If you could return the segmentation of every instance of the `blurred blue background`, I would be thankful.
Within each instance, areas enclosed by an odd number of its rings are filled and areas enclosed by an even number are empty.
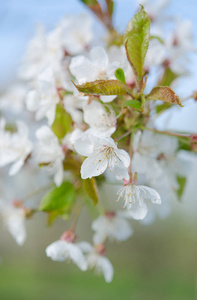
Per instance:
[[[0,300],[37,300],[41,299],[92,300],[130,299],[135,300],[192,300],[197,299],[197,270],[196,255],[197,251],[196,216],[197,203],[196,198],[196,177],[197,165],[196,160],[191,160],[194,168],[190,177],[191,181],[185,196],[187,202],[180,204],[174,204],[175,212],[165,221],[158,220],[155,224],[147,227],[134,224],[135,234],[130,241],[119,245],[113,245],[109,247],[109,256],[115,268],[115,278],[112,284],[105,284],[103,278],[98,278],[91,273],[82,273],[73,265],[55,263],[45,257],[44,249],[50,243],[65,229],[65,224],[58,222],[51,228],[46,228],[46,221],[38,216],[28,222],[28,240],[23,248],[19,248],[6,232],[1,233],[0,256],[4,259],[0,269]],[[76,14],[87,11],[84,5],[76,0],[9,0],[5,1],[0,0],[0,90],[4,90],[15,78],[16,71],[24,53],[28,42],[34,34],[36,25],[41,23],[48,29],[52,29],[61,18],[68,14]],[[189,102],[184,109],[178,109],[169,125],[173,129],[197,132],[197,103]],[[190,19],[193,24],[194,44],[197,45],[197,0],[172,0],[167,10],[169,14],[178,15],[183,19]],[[136,11],[137,5],[134,0],[115,0],[115,10],[114,21],[116,28],[123,32],[128,22]],[[186,80],[182,87],[186,96],[197,88],[197,55],[193,53],[191,68],[192,76]],[[90,222],[86,221],[82,230],[84,238],[90,234]],[[96,34],[103,31],[100,23],[96,22],[94,26]]]

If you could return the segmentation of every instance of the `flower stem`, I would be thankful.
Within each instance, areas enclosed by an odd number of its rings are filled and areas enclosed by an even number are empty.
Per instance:
[[[84,200],[82,199],[81,201],[77,203],[73,218],[71,225],[70,230],[75,231],[75,230],[77,223],[79,217],[84,204]]]
[[[131,133],[133,129],[131,129],[129,130],[122,135],[116,138],[115,140],[116,142],[127,136]]]

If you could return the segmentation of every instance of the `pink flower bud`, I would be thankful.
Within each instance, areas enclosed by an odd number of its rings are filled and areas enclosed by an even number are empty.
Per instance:
[[[75,234],[72,230],[67,230],[69,231],[65,231],[60,238],[60,240],[62,240],[72,243],[74,243],[76,239],[76,235]]]

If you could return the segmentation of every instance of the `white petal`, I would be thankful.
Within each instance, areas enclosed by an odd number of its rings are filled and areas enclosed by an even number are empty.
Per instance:
[[[82,271],[86,271],[88,266],[87,267],[87,262],[81,250],[77,245],[70,243],[69,243],[68,247],[70,256],[73,261]]]
[[[92,81],[94,80],[96,75],[95,68],[92,62],[84,56],[80,55],[73,58],[72,59],[69,68],[71,73],[75,76],[79,83],[80,84],[82,84],[88,81]]]
[[[113,267],[110,261],[105,257],[101,257],[100,262],[100,266],[101,268],[106,282],[108,282],[108,283],[112,281],[114,272]]]
[[[117,149],[116,151],[117,155],[122,162],[125,167],[128,168],[130,164],[130,157],[128,153],[124,150],[121,149]]]
[[[124,179],[128,180],[129,178],[128,169],[123,165],[122,161],[121,161],[117,159],[117,162],[114,167],[114,174],[117,179],[120,180]]]
[[[131,209],[126,211],[124,211],[123,210],[122,215],[129,219],[132,218],[136,220],[141,220],[145,218],[147,214],[148,210],[148,208],[146,204],[144,202],[140,207],[139,203],[134,204],[136,205],[132,205]],[[142,200],[141,201],[142,203]]]
[[[60,186],[62,184],[64,175],[63,166],[61,161],[57,161],[59,162],[56,162],[56,166],[54,167],[56,167],[56,171],[54,177],[54,181],[57,186]]]
[[[84,134],[86,135],[84,135],[76,140],[74,144],[75,149],[79,154],[84,156],[88,156],[92,154],[94,150],[94,141],[89,137],[91,136]]]
[[[52,259],[52,260],[57,261],[65,261],[68,257],[68,243],[64,241],[60,240],[58,240],[49,245],[46,249],[46,255]]]
[[[45,143],[46,143],[51,140],[53,140],[55,136],[51,129],[47,126],[43,126],[36,131],[36,135],[37,139],[43,141]]]
[[[12,166],[9,171],[9,175],[12,176],[16,174],[17,172],[18,174],[18,172],[24,164],[24,160],[22,159],[18,160],[12,165]]]
[[[87,242],[80,242],[75,244],[83,251],[81,252],[88,253],[90,252],[93,251],[93,247]]]
[[[27,110],[32,111],[36,111],[38,109],[39,105],[39,100],[38,95],[36,91],[31,91],[27,94],[26,101]]]
[[[46,111],[46,116],[48,120],[48,124],[51,126],[53,123],[55,119],[56,111],[56,104],[52,105],[54,104],[51,104],[51,108],[50,109]]]
[[[87,158],[86,158],[81,167],[81,175],[82,179],[91,178],[95,176],[98,176],[102,174],[106,169],[108,164],[108,160],[106,159],[102,159],[102,153],[99,157],[97,154],[97,156],[93,154]]]
[[[6,222],[8,229],[10,233],[14,238],[19,245],[22,245],[24,242],[26,238],[25,222],[24,215],[23,211],[18,210],[20,209],[16,209],[12,208],[14,209],[9,213],[8,211],[8,214],[6,218]]]
[[[157,191],[152,188],[145,186],[139,186],[140,190],[140,191],[143,195],[143,198],[146,199],[151,200],[151,202],[157,204],[161,204],[161,198]]]
[[[99,69],[104,70],[106,70],[107,67],[109,62],[108,60],[108,56],[104,48],[100,46],[96,46],[98,47],[93,47],[90,52],[90,57],[93,63],[99,67]]]
[[[124,241],[128,239],[133,233],[133,231],[130,225],[127,220],[124,219],[119,217],[120,218],[116,217],[115,216],[114,233],[114,237],[119,241]]]

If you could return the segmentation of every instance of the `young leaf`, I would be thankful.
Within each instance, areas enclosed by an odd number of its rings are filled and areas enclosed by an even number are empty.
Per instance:
[[[117,68],[119,69],[116,69],[115,74],[116,78],[120,81],[125,84],[125,76],[124,72],[121,68]]]
[[[156,39],[162,44],[164,44],[164,42],[161,37],[155,35],[151,35],[150,38],[150,40]]]
[[[143,68],[145,58],[148,48],[149,44],[150,32],[150,20],[147,14],[144,10],[143,6],[142,5],[140,10],[129,23],[126,30],[124,38],[124,40],[127,56],[132,68],[134,69],[134,73],[138,75],[138,81],[140,81],[144,73]]]
[[[177,181],[179,185],[179,187],[177,191],[177,194],[179,198],[180,199],[184,191],[184,190],[186,183],[186,178],[185,177],[177,176]]]
[[[97,80],[93,82],[88,82],[84,84],[80,85],[76,85],[73,83],[79,91],[85,94],[94,95],[124,95],[129,93],[128,90],[127,86],[118,80]]]
[[[47,193],[43,198],[41,203],[40,210],[49,212],[53,211],[57,211],[61,210],[63,214],[68,212],[71,208],[75,198],[75,190],[73,186],[70,182],[63,182],[61,186],[60,187],[56,187]]]
[[[153,88],[153,89],[150,93],[150,94],[146,96],[146,99],[149,100],[159,100],[173,104],[177,104],[181,106],[181,107],[183,106],[180,101],[179,97],[176,95],[174,91],[172,91],[169,87],[165,86],[165,87],[160,86],[162,87],[157,87]]]
[[[63,138],[67,133],[71,131],[72,121],[72,119],[69,113],[67,113],[60,103],[58,103],[56,109],[56,114],[54,122],[52,125],[52,129],[55,134],[58,138]]]
[[[93,202],[95,206],[98,202],[98,192],[95,178],[92,177],[90,180],[90,178],[83,180],[83,184],[86,191],[86,192]]]
[[[159,83],[160,86],[170,86],[173,81],[177,78],[178,78],[179,75],[173,72],[170,68],[166,68],[162,78]]]
[[[123,103],[125,104],[122,105],[127,106],[128,106],[135,109],[140,109],[141,105],[141,102],[137,100],[129,100]]]
[[[164,112],[165,110],[169,109],[172,105],[169,103],[163,103],[161,104],[156,106],[156,113]]]

